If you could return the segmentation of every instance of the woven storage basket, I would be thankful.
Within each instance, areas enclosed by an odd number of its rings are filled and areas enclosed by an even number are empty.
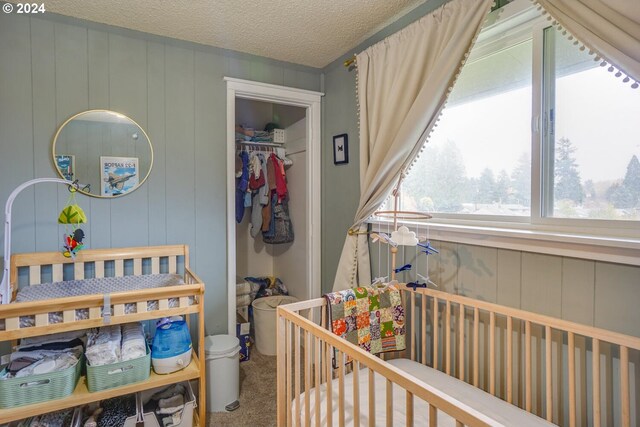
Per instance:
[[[147,345],[147,352],[145,356],[138,358],[113,364],[97,366],[90,366],[87,362],[87,387],[90,392],[94,392],[129,384],[145,380],[150,376],[151,357],[149,348]]]
[[[50,373],[0,380],[0,408],[10,408],[52,400],[63,398],[73,393],[81,374],[84,356],[83,355],[75,365],[64,370]],[[0,374],[2,377],[6,372],[6,367]]]

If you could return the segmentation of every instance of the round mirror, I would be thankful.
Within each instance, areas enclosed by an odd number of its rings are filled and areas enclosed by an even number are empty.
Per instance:
[[[58,129],[53,142],[53,162],[61,177],[72,181],[77,180],[81,192],[89,196],[110,198],[128,194],[144,183],[150,173],[153,162],[153,151],[151,143],[145,131],[132,119],[122,114],[106,110],[92,110],[79,113],[69,119]]]

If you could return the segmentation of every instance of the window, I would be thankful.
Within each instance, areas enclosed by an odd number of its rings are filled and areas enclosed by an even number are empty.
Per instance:
[[[441,218],[571,226],[588,224],[609,227],[640,218],[640,92],[625,84],[591,55],[550,26],[528,2],[516,0],[499,11],[493,12],[458,79],[440,119],[422,153],[403,183],[401,209],[428,211]]]

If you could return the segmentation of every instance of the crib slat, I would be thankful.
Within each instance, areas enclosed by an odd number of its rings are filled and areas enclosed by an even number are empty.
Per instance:
[[[459,306],[458,335],[459,335],[459,367],[458,378],[463,381],[465,377],[465,363],[464,340],[465,338],[464,333],[465,329],[464,325],[465,319],[465,307],[462,303]]]
[[[35,326],[39,327],[41,326],[45,326],[49,324],[49,318],[48,313],[43,313],[39,314],[35,314]]]
[[[369,369],[369,375],[368,390],[369,394],[368,401],[368,407],[369,427],[375,427],[375,392],[374,375],[374,371],[371,369]]]
[[[575,375],[575,351],[574,332],[568,332],[568,353],[567,357],[568,363],[569,403],[569,423],[570,427],[576,427],[576,398]]]
[[[474,318],[473,341],[473,385],[478,388],[479,380],[479,310],[476,306],[474,309]]]
[[[75,310],[64,310],[63,313],[63,323],[70,323],[75,321]]]
[[[151,260],[151,273],[154,274],[159,274],[160,272],[160,261],[159,257],[152,257]]]
[[[439,334],[438,311],[438,298],[433,296],[433,334],[432,332],[433,338],[433,368],[437,370],[438,368],[438,357],[439,359],[438,350]]]
[[[93,307],[89,308],[89,318],[92,319],[97,319],[101,317],[101,308],[99,307]]]
[[[305,427],[310,427],[310,395],[311,373],[311,336],[309,332],[303,329],[303,336],[305,345],[304,358],[304,371],[305,399]]]
[[[333,426],[333,422],[332,391],[332,354],[331,356],[332,350],[331,346],[327,343],[325,343],[326,351],[326,403],[327,407],[326,411],[327,421],[327,426],[329,427]]]
[[[359,378],[359,374],[360,366],[359,362],[354,361],[353,364],[353,407],[354,427],[360,427],[360,401]]]
[[[95,261],[94,264],[95,275],[93,276],[96,278],[104,278],[104,261]]]
[[[388,378],[386,381],[386,427],[393,427],[393,395],[392,388],[393,386],[391,381]]]
[[[114,304],[113,310],[114,316],[124,316],[125,313],[125,309],[124,304]]]
[[[291,322],[287,321],[285,325],[286,358],[286,374],[285,378],[286,390],[286,408],[287,426],[292,426],[292,389],[293,385],[291,384],[292,374],[292,359],[291,355],[292,349],[292,345],[291,341],[292,337],[291,330]]]
[[[114,262],[114,267],[115,271],[114,273],[115,277],[122,277],[124,274],[124,260],[120,259],[116,259]]]
[[[531,361],[531,321],[525,321],[525,409],[527,412],[531,412],[532,400],[532,384]]]
[[[136,307],[136,312],[138,313],[142,313],[147,312],[147,302],[145,301],[141,302],[137,302]]]
[[[620,385],[621,407],[621,411],[622,427],[630,427],[630,409],[629,386],[629,370],[628,347],[624,346],[620,346]]]
[[[592,370],[593,380],[592,384],[593,404],[593,427],[600,427],[601,410],[600,397],[600,344],[599,339],[594,338],[592,341]]]
[[[545,371],[546,379],[546,420],[552,423],[553,413],[553,401],[552,378],[552,365],[551,326],[545,326],[545,353],[546,373]],[[595,388],[594,390],[594,397],[595,395]]]
[[[414,397],[412,393],[408,391],[406,391],[406,426],[409,427],[413,427],[414,423]]]
[[[314,386],[315,388],[315,403],[314,407],[315,415],[315,426],[320,426],[321,418],[321,406],[320,394],[321,374],[321,363],[323,359],[322,343],[319,338],[314,336],[314,346],[315,368]]]
[[[301,391],[300,376],[300,327],[296,325],[294,327],[294,375],[295,397],[295,412],[294,412],[296,416],[294,421],[296,427],[300,427],[301,423],[300,406],[300,395]]]
[[[415,318],[415,303],[416,293],[411,291],[410,303],[411,325],[411,342],[410,357],[412,361],[416,361],[416,347],[415,343],[416,339]]]
[[[171,274],[176,274],[177,272],[177,256],[169,256],[168,259],[168,273]]]
[[[133,274],[137,276],[142,275],[142,259],[140,258],[135,258],[133,261]]]
[[[327,329],[329,328],[327,322],[327,312],[328,308],[322,308],[320,309],[321,313],[321,326]],[[322,379],[322,383],[325,383],[327,380],[327,369],[322,369],[321,371]],[[323,359],[324,358],[325,358],[326,353],[325,351],[321,351]],[[324,364],[328,363],[327,360],[324,360]]]
[[[160,299],[158,303],[159,309],[160,310],[165,310],[169,309],[169,300],[165,298],[166,299]]]
[[[422,325],[421,330],[421,352],[422,364],[427,364],[426,357],[426,325],[427,327],[426,318],[427,315],[426,310],[426,295],[422,294],[421,297],[421,321]]]
[[[512,388],[513,384],[512,376],[513,368],[513,363],[512,326],[512,317],[507,315],[507,329],[506,336],[507,345],[506,343],[507,351],[506,361],[507,367],[506,392],[507,402],[512,404],[513,392]]]
[[[429,427],[437,427],[438,423],[437,418],[437,409],[434,405],[430,404],[429,405]]]
[[[450,327],[451,307],[450,302],[449,300],[446,301],[445,318],[445,332],[444,336],[445,342],[445,371],[447,375],[451,375],[451,356]]]
[[[33,265],[29,267],[29,285],[37,285],[41,284],[41,266],[39,265]]]
[[[82,262],[75,262],[74,265],[74,280],[82,280],[85,278],[84,267],[84,263]]]
[[[53,264],[52,267],[52,281],[54,282],[58,282],[63,280],[63,265],[61,264]]]
[[[457,420],[456,421],[456,427],[464,427],[464,424],[461,422]]]
[[[495,396],[495,313],[490,311],[489,339],[489,393]]]
[[[344,375],[344,368],[345,362],[344,357],[344,353],[338,350],[338,355],[337,359],[338,365],[338,405],[339,427],[345,427],[345,410]]]
[[[5,330],[7,331],[16,330],[20,329],[20,324],[19,317],[11,317],[5,319]]]

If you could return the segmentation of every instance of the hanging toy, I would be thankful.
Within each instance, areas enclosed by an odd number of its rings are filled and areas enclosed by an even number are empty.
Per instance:
[[[85,214],[81,207],[75,203],[75,195],[77,188],[70,185],[69,190],[71,193],[67,202],[67,206],[64,207],[58,218],[58,223],[65,224],[65,233],[63,243],[63,249],[62,254],[68,258],[75,258],[76,254],[84,247],[83,241],[85,234],[83,230],[78,227],[79,224],[83,224],[87,222],[87,219]],[[69,224],[71,227],[71,231],[69,231]]]
[[[65,241],[63,255],[69,258],[69,257],[74,258],[78,251],[80,251],[84,246],[82,241],[84,238],[84,232],[81,228],[77,228],[72,235],[65,235]]]

